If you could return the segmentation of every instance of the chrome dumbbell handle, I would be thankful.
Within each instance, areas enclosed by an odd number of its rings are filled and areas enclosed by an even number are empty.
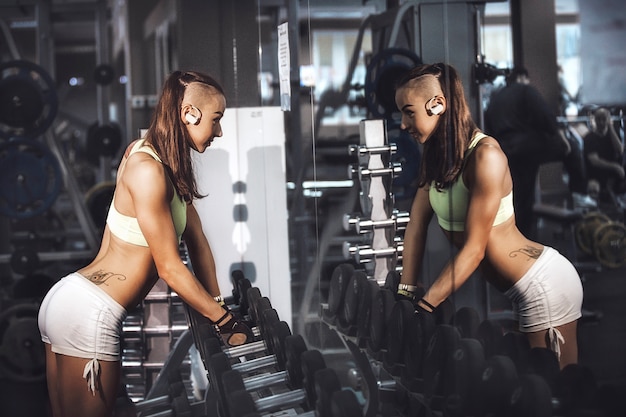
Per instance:
[[[350,156],[355,154],[360,157],[368,155],[389,153],[390,155],[397,153],[397,146],[395,143],[391,143],[391,144],[379,146],[374,146],[370,147],[362,145],[350,145],[348,148]]]
[[[357,174],[359,178],[368,177],[376,177],[389,175],[396,176],[402,172],[402,168],[401,164],[397,162],[392,162],[389,167],[375,168],[371,168],[361,167],[353,164],[349,165],[348,172],[349,178],[354,178]]]
[[[399,243],[394,247],[374,249],[368,245],[352,245],[348,242],[343,243],[343,254],[346,259],[353,258],[359,263],[369,262],[372,260],[380,258],[399,257],[403,250],[403,244]]]
[[[367,218],[362,218],[348,214],[344,214],[343,223],[344,230],[348,231],[353,228],[360,234],[364,234],[375,229],[395,227],[398,230],[404,230],[409,221],[409,212],[404,212],[395,211],[389,219],[375,220]]]

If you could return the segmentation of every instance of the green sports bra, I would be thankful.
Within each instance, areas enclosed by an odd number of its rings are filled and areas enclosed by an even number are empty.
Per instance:
[[[446,231],[456,232],[465,230],[465,225],[466,215],[469,203],[469,190],[463,181],[463,176],[461,171],[456,181],[449,188],[441,190],[437,190],[433,182],[429,190],[429,197],[430,203],[437,217],[439,225]],[[500,204],[497,215],[494,220],[493,226],[499,225],[514,215],[513,200],[512,190],[508,195],[502,198]],[[488,136],[483,133],[478,133],[473,136],[464,158],[467,158],[474,149],[480,140]]]
[[[148,247],[148,244],[140,228],[136,218],[124,215],[118,212],[115,206],[115,194],[110,206],[107,218],[107,224],[112,234],[125,242],[140,246]],[[174,190],[174,194],[170,203],[172,217],[179,243],[186,226],[187,203]],[[142,139],[135,144],[130,151],[129,156],[137,152],[143,152],[148,154],[158,161],[163,162],[150,146],[144,146],[144,140]]]

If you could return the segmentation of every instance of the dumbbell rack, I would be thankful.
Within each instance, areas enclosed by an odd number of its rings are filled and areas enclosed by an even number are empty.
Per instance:
[[[361,121],[359,126],[360,144],[350,146],[349,152],[357,157],[357,162],[348,168],[353,180],[359,181],[361,214],[345,214],[344,219],[344,227],[346,231],[354,230],[365,238],[363,244],[355,245],[345,242],[343,250],[346,259],[353,258],[357,264],[362,264],[368,275],[382,285],[390,272],[400,267],[398,263],[401,257],[403,247],[401,239],[397,234],[408,221],[408,214],[398,212],[394,207],[394,195],[392,191],[393,179],[403,170],[399,163],[392,162],[391,157],[397,150],[395,144],[389,144],[387,138],[386,121],[382,119]]]
[[[159,280],[148,294],[140,306],[135,310],[129,313],[123,324],[122,343],[122,380],[126,386],[129,398],[135,402],[143,400],[152,387],[168,356],[183,332],[188,329],[183,302],[169,287],[163,280]],[[190,386],[190,361],[188,354],[181,365],[181,374],[185,383]],[[180,254],[185,264],[189,265],[189,258],[183,242],[180,247]]]

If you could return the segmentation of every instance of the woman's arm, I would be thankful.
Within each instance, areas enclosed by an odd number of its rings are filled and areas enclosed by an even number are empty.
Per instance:
[[[495,145],[487,143],[478,146],[473,153],[473,160],[466,165],[467,183],[470,190],[470,199],[465,224],[465,235],[464,244],[453,258],[447,263],[423,298],[431,305],[437,306],[464,284],[480,264],[484,257],[495,217],[505,190],[504,182],[507,175],[507,160],[500,148]]]
[[[416,285],[421,286],[418,280],[421,268],[427,237],[428,228],[433,215],[433,211],[429,201],[428,188],[429,187],[425,186],[418,189],[412,204],[409,221],[406,228],[404,235],[402,258],[402,267],[401,284]]]
[[[221,307],[205,289],[192,273],[184,264],[179,253],[178,240],[172,219],[170,204],[172,190],[168,190],[168,182],[163,166],[148,155],[142,155],[138,153],[135,157],[128,160],[123,179],[132,199],[136,217],[143,234],[147,241],[159,276],[187,303],[198,312],[213,321],[217,320],[225,313]]]
[[[193,204],[187,205],[187,226],[183,235],[186,244],[189,252],[194,273],[211,295],[213,297],[220,296],[220,291],[217,276],[214,258],[210,245],[203,231],[201,220]]]

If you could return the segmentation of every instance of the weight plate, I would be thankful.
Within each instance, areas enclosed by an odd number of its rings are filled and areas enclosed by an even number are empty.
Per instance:
[[[304,377],[303,382],[303,388],[306,393],[306,404],[303,404],[303,408],[308,409],[314,409],[317,400],[315,388],[315,376],[317,371],[327,367],[322,353],[318,350],[307,350],[300,355],[302,371]]]
[[[459,341],[461,337],[459,331],[453,326],[444,324],[440,324],[436,328],[428,343],[424,358],[424,366],[423,370],[424,384],[424,395],[429,401],[433,400],[435,396],[440,397],[443,393],[443,377],[445,373],[446,363],[452,358],[452,353],[459,347]]]
[[[301,367],[299,361],[300,356],[307,348],[304,338],[300,335],[286,334],[281,343],[274,346],[274,353],[277,358],[280,370],[286,370],[288,375],[289,385],[293,388],[300,388],[302,379],[301,374]],[[296,380],[292,379],[298,376],[300,377]],[[294,364],[297,369],[294,372]]]
[[[331,397],[331,417],[359,417],[363,416],[363,411],[359,401],[354,391],[350,390],[340,390],[334,392]]]
[[[343,305],[346,289],[350,279],[354,271],[354,267],[350,264],[344,264],[337,265],[333,271],[330,282],[328,300],[328,307],[330,314],[336,317],[339,313]]]
[[[379,284],[374,280],[368,279],[366,284],[363,289],[362,295],[359,301],[359,306],[357,318],[357,333],[356,335],[359,340],[359,345],[364,345],[369,338],[370,326],[371,309],[377,293],[380,289]]]
[[[56,116],[58,108],[58,99],[55,88],[55,83],[46,71],[37,64],[22,60],[14,60],[0,64],[0,138],[35,138],[43,133],[50,127]]]
[[[407,300],[399,300],[394,303],[391,314],[387,323],[387,351],[385,357],[385,361],[391,365],[402,363],[405,346],[405,338],[407,333],[406,324],[415,314],[415,310],[412,303]]]
[[[485,319],[480,324],[477,331],[477,337],[483,346],[487,358],[500,353],[502,348],[503,336],[504,335],[502,326],[494,320]]]
[[[290,335],[285,338],[284,343],[284,350],[286,362],[285,366],[288,374],[289,384],[292,388],[301,388],[303,379],[304,377],[301,364],[301,356],[307,349],[306,344],[302,336],[296,335]]]
[[[626,227],[622,223],[610,221],[598,227],[593,236],[593,249],[596,259],[604,266],[611,268],[619,268],[626,265]]]
[[[376,54],[371,60],[366,69],[366,77],[364,86],[366,102],[371,115],[375,118],[391,119],[393,113],[397,112],[394,93],[395,89],[395,84],[399,78],[412,68],[422,62],[420,58],[413,52],[409,50],[401,48],[387,48]]]
[[[262,311],[261,315],[257,324],[257,326],[262,337],[266,340],[268,339],[267,336],[271,335],[272,330],[272,326],[281,321],[278,314],[277,310],[273,308],[269,308]],[[272,354],[274,349],[271,349]]]
[[[526,417],[530,416],[539,417],[549,417],[553,416],[553,411],[551,393],[551,389],[545,380],[538,375],[528,374],[524,374],[519,376],[519,385],[514,392],[512,398],[511,417]]]
[[[87,134],[87,154],[97,159],[99,156],[108,157],[112,157],[116,155],[122,143],[122,133],[120,127],[115,124],[100,124],[96,123],[89,127]]]
[[[331,399],[333,393],[342,389],[338,376],[335,370],[331,368],[325,368],[316,372],[315,377],[315,388],[317,400],[315,409],[319,416],[331,416]]]
[[[458,346],[456,350],[450,352],[451,356],[446,363],[446,367],[444,370],[443,382],[444,404],[445,415],[452,417],[462,417],[470,415],[475,415],[479,405],[476,399],[480,396],[477,391],[477,387],[480,381],[485,360],[483,347],[478,340],[470,338],[460,338]]]
[[[13,381],[26,382],[37,382],[45,379],[45,348],[40,336],[38,325],[38,304],[25,303],[16,305],[5,310],[0,316],[0,376],[4,376]]]
[[[569,364],[562,369],[559,373],[553,389],[554,396],[560,398],[562,409],[565,414],[579,410],[591,409],[598,404],[597,397],[599,386],[593,371],[587,366],[579,364]]]
[[[593,242],[593,236],[596,230],[602,225],[609,222],[610,218],[604,214],[599,212],[589,212],[580,221],[576,223],[574,231],[575,235],[575,238],[579,248],[585,253],[589,255],[594,255]]]
[[[516,392],[519,382],[516,368],[511,358],[503,355],[495,355],[487,359],[477,388],[480,396],[479,403],[481,410],[477,415],[505,415],[505,411],[510,408],[515,398]]]
[[[378,352],[387,347],[387,331],[386,327],[395,299],[393,294],[389,289],[381,288],[376,294],[374,302],[372,303],[370,321],[370,327],[368,345],[369,349],[374,352]]]
[[[61,170],[57,159],[44,145],[37,141],[29,139],[13,139],[0,144],[0,214],[10,217],[19,218],[30,218],[42,214],[53,205],[60,192],[63,181]]]
[[[418,314],[406,323],[406,329],[405,366],[409,375],[422,379],[423,375],[424,360],[429,342],[435,332],[436,326],[435,317],[431,314]]]
[[[292,334],[289,325],[284,321],[279,321],[274,323],[266,330],[267,334],[262,336],[266,341],[269,353],[274,354],[277,358],[278,363],[286,363],[286,358],[283,353],[282,348],[284,345],[285,339]]]
[[[106,220],[115,190],[116,185],[114,181],[107,181],[95,185],[89,190],[87,192],[85,196],[85,202],[88,211],[96,227],[102,231],[106,224]]]
[[[560,369],[559,361],[555,352],[548,348],[535,346],[530,348],[528,352],[527,363],[527,367],[522,371],[525,373],[530,373],[542,376],[551,387],[554,388]]]
[[[94,81],[99,85],[105,86],[110,84],[114,80],[115,74],[114,69],[109,65],[105,64],[101,64],[96,66],[94,70]]]
[[[16,249],[12,254],[10,260],[11,269],[17,274],[26,275],[30,274],[36,270],[40,267],[40,262],[39,257],[37,251],[27,247]]]
[[[232,292],[233,300],[235,304],[240,304],[241,298],[241,294],[239,290],[239,281],[246,279],[244,273],[240,269],[236,269],[231,272],[231,282],[233,287]]]
[[[246,289],[239,288],[242,295],[245,292],[246,305],[245,306],[246,313],[242,310],[242,314],[246,314],[247,313],[250,317],[254,325],[256,325],[256,319],[252,316],[254,316],[254,310],[257,304],[262,297],[259,287],[250,287]],[[243,284],[245,281],[240,282]]]
[[[363,297],[364,286],[367,285],[367,275],[362,271],[354,271],[350,279],[345,293],[343,307],[337,318],[338,320],[338,324],[346,330],[350,330],[357,322],[357,316],[359,308],[359,304]],[[354,331],[356,331],[356,327],[354,327]]]
[[[474,308],[467,306],[465,306],[458,309],[454,314],[452,318],[452,324],[457,327],[460,332],[462,337],[467,338],[476,338],[479,324],[480,324],[480,317],[478,311]]]

